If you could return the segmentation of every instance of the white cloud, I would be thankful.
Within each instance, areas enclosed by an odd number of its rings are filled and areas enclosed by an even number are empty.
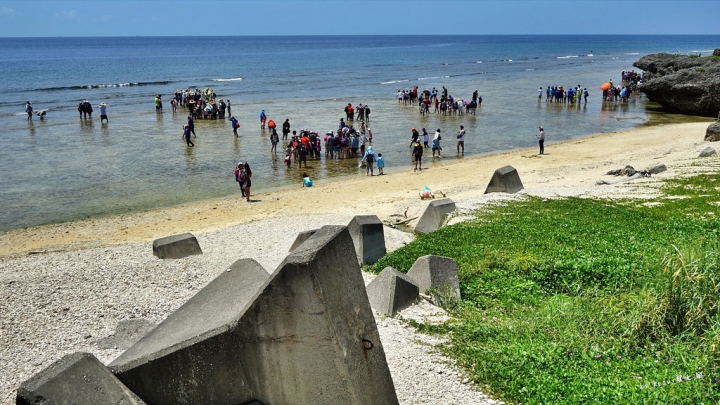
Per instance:
[[[17,14],[15,10],[11,8],[5,7],[0,7],[0,14],[1,14],[5,16],[14,16]]]
[[[62,11],[58,13],[55,14],[55,18],[62,18],[69,19],[73,19],[77,14],[76,10],[72,10],[68,11]]]

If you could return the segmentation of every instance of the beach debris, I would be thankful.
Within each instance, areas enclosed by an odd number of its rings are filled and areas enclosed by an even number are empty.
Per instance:
[[[622,169],[612,170],[607,172],[606,175],[621,176],[633,177],[637,174],[641,175],[638,177],[650,177],[651,173],[647,170],[643,171],[636,171],[631,165],[627,165]],[[612,182],[607,184],[613,184]]]
[[[649,177],[649,175],[646,176],[639,172],[637,172],[633,175],[619,180],[614,181],[598,180],[596,181],[596,185],[608,185],[621,183],[632,180],[637,179],[644,177]]]
[[[651,174],[658,174],[662,172],[667,171],[667,168],[665,164],[661,164],[654,166],[647,169],[646,171]]]
[[[496,192],[511,193],[516,193],[524,188],[522,182],[516,169],[509,165],[507,165],[500,168],[496,169],[486,189],[484,194]]]

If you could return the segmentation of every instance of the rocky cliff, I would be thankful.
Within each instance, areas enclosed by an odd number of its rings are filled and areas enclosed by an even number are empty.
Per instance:
[[[713,55],[702,57],[661,53],[648,55],[635,62],[633,66],[645,71],[645,81],[639,85],[638,89],[647,95],[650,100],[659,103],[667,110],[686,114],[717,117],[720,106],[720,49],[716,49]]]

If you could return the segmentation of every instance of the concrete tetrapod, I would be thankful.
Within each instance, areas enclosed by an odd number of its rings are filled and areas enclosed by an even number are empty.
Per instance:
[[[418,258],[408,272],[407,275],[417,283],[421,293],[429,293],[437,304],[441,305],[445,302],[454,300],[459,301],[461,298],[459,284],[458,270],[456,261],[451,258],[432,255],[427,255]]]
[[[350,404],[398,404],[397,398],[367,296],[352,241],[346,227],[326,225],[290,254],[272,275],[268,275],[257,263],[249,259],[239,261],[207,286],[110,365],[119,378],[150,405],[197,404],[234,405],[256,400],[270,405]]]
[[[299,233],[290,248],[289,251],[290,252],[294,251],[296,249],[316,232],[317,232],[317,228],[312,230],[305,231]]]
[[[178,259],[193,255],[203,254],[196,237],[190,233],[183,233],[185,234],[174,235],[154,240],[153,243],[153,254],[160,259]]]
[[[711,147],[707,147],[700,153],[699,157],[708,157],[713,156],[717,154],[715,150]]]
[[[432,232],[438,229],[442,226],[445,216],[455,211],[456,207],[455,203],[450,199],[447,198],[438,200],[430,202],[428,206],[419,220],[415,228],[415,232],[423,234]]]
[[[388,315],[392,315],[410,306],[416,302],[419,296],[419,291],[418,287],[413,279],[391,267],[387,267],[376,277],[375,277],[367,287],[367,292],[371,307],[376,311]]]
[[[348,228],[354,244],[358,260],[360,265],[368,264],[372,264],[381,258],[386,255],[386,249],[383,225],[382,221],[375,215],[363,215],[355,216],[349,223]]]
[[[516,193],[524,188],[516,169],[510,165],[506,165],[496,170],[495,171],[485,191],[485,194],[495,192]]]
[[[16,405],[87,405],[110,404],[140,405],[144,403],[126,387],[94,356],[88,353],[77,352],[65,356],[21,384],[17,394]]]

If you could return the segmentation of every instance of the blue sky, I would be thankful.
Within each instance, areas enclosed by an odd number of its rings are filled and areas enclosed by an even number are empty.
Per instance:
[[[104,0],[82,1],[46,0],[20,0],[16,1],[0,1],[0,37],[109,36],[163,36],[194,35],[202,36],[241,35],[314,35],[495,34],[720,34],[720,0],[685,1],[641,0],[610,1],[584,0],[546,1],[542,0],[508,1],[480,0],[262,0],[191,0]]]

